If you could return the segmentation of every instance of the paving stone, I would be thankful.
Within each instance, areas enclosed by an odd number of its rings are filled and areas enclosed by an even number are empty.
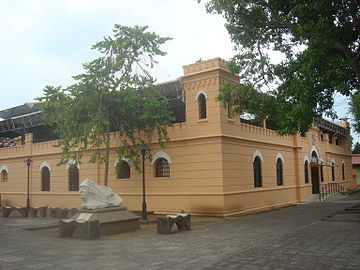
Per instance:
[[[359,223],[321,220],[325,217],[360,203],[360,193],[352,195],[345,199],[324,204],[316,203],[296,206],[259,214],[226,219],[222,222],[195,227],[185,233],[179,233],[167,235],[149,235],[135,238],[117,239],[102,239],[91,241],[76,239],[62,239],[44,232],[22,230],[22,226],[35,225],[38,221],[44,223],[43,219],[5,218],[0,218],[0,269],[10,270],[15,269],[86,269],[90,270],[97,269],[105,270],[110,269],[206,269],[210,270],[219,269],[289,269],[293,270],[302,269],[310,270],[315,269],[360,269],[360,244]],[[54,221],[47,219],[49,223]]]

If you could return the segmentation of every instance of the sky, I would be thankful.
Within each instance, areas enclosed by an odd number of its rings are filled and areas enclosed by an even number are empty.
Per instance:
[[[158,58],[159,64],[153,69],[152,76],[160,82],[176,79],[182,75],[182,66],[193,63],[200,59],[204,60],[219,57],[228,60],[234,53],[230,38],[224,26],[225,20],[219,15],[207,14],[203,3],[198,4],[196,0],[61,0],[54,1],[44,0],[14,0],[10,1],[0,0],[0,110],[31,102],[37,97],[42,96],[42,91],[46,85],[61,86],[65,87],[73,83],[72,76],[79,74],[83,71],[82,64],[96,58],[97,52],[90,50],[91,46],[104,37],[112,34],[113,25],[117,24],[129,26],[140,25],[148,25],[150,30],[164,37],[173,38],[161,47],[168,55]],[[339,118],[348,116],[345,99],[339,96],[336,100],[336,108]]]

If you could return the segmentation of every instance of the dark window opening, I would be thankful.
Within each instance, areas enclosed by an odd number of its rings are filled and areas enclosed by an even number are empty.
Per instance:
[[[321,182],[324,182],[323,165],[321,162],[320,169],[320,178]]]
[[[276,167],[277,183],[277,185],[283,185],[283,163],[281,159],[279,157],[277,160]]]
[[[125,161],[124,160],[117,163],[116,169],[116,173],[117,179],[123,179],[130,178],[130,168],[129,164]]]
[[[158,177],[169,177],[170,175],[170,166],[167,160],[163,158],[160,158],[156,160],[155,165],[155,176]]]
[[[254,183],[254,187],[262,187],[262,178],[261,165],[261,161],[259,156],[255,157],[253,164]]]
[[[50,171],[48,167],[43,167],[41,170],[42,186],[42,191],[50,191]]]
[[[332,163],[332,169],[331,167],[332,173],[332,181],[335,181],[335,163]]]
[[[8,182],[8,174],[6,170],[2,170],[1,173],[1,182]]]
[[[77,167],[75,166],[71,166],[69,169],[69,191],[78,191],[79,189],[79,171]]]
[[[308,166],[308,161],[305,161],[304,165],[304,169],[305,183],[309,183],[309,179]]]
[[[206,98],[204,94],[200,94],[198,97],[199,113],[199,119],[205,119],[207,117],[206,112]]]
[[[342,180],[345,180],[345,165],[343,162],[342,167]]]

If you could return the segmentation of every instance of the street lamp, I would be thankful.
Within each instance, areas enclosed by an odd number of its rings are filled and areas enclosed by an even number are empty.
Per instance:
[[[143,195],[142,210],[142,220],[147,220],[147,213],[145,196],[146,192],[145,194],[145,153],[147,149],[147,145],[143,142],[140,146],[141,153],[142,157],[142,186],[143,190],[142,191]]]
[[[27,164],[28,171],[27,176],[27,202],[26,204],[27,208],[30,208],[30,196],[29,192],[30,180],[30,166],[33,161],[29,158],[24,162]]]

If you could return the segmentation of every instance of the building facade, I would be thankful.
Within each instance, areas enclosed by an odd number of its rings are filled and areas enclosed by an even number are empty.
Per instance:
[[[238,117],[234,117],[216,99],[220,86],[226,82],[239,85],[240,78],[228,71],[225,60],[218,58],[183,66],[184,74],[179,80],[163,84],[165,89],[172,98],[170,103],[177,119],[168,129],[170,139],[165,148],[161,148],[155,143],[149,146],[153,157],[145,162],[146,198],[148,210],[163,213],[187,212],[197,215],[210,215],[225,216],[263,210],[288,205],[305,200],[313,194],[319,193],[321,187],[328,183],[339,183],[347,189],[355,188],[356,184],[352,177],[352,169],[348,123],[332,123],[318,118],[307,134],[297,134],[290,136],[278,136],[268,121],[264,120],[256,124]],[[0,149],[0,170],[1,174],[0,189],[2,205],[25,205],[27,193],[28,167],[24,161],[29,158],[33,161],[29,166],[29,189],[31,206],[50,206],[77,207],[82,204],[77,190],[81,180],[89,178],[100,184],[103,180],[104,165],[100,162],[93,164],[87,163],[89,152],[84,152],[83,163],[76,167],[68,165],[56,166],[60,159],[60,149],[53,146],[56,141],[53,137],[44,135],[47,131],[33,123],[40,112],[36,108],[16,116],[10,114],[17,108],[1,111],[3,120],[0,124],[0,136],[3,143]],[[124,205],[131,210],[140,210],[142,201],[142,175],[135,170],[126,158],[118,158],[114,150],[119,143],[113,134],[111,144],[109,186],[124,199]]]

